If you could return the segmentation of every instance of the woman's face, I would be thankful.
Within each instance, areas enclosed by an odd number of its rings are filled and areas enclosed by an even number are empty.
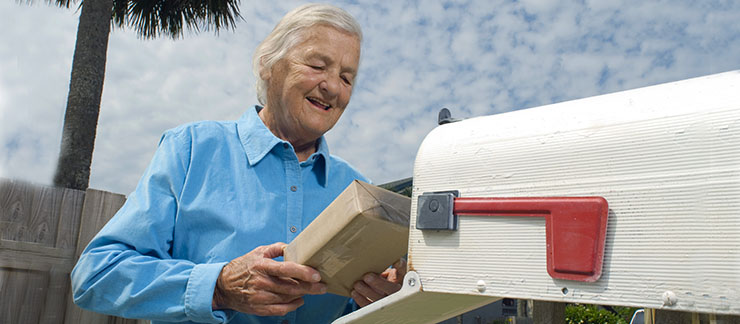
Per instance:
[[[312,141],[320,137],[335,125],[349,102],[360,59],[360,41],[356,36],[325,25],[316,25],[305,30],[303,41],[294,47],[268,71],[263,72],[261,76],[267,83],[267,102],[265,106],[273,118],[266,121],[268,128],[279,137],[288,141]]]

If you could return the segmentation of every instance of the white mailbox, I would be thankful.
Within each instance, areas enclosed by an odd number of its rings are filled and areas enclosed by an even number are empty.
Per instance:
[[[473,118],[436,127],[423,141],[415,162],[408,259],[410,272],[400,292],[337,321],[349,323],[435,323],[502,297],[578,303],[630,306],[707,313],[740,315],[740,70],[710,76],[490,116]],[[571,213],[585,200],[562,208],[536,205],[554,197],[587,199],[605,198],[607,211],[589,210],[590,216],[581,219]],[[536,204],[501,206],[487,216],[474,216],[470,205],[475,198],[524,198]],[[434,216],[423,214],[446,206],[453,212]],[[448,229],[424,228],[436,222],[448,223]],[[442,196],[429,200],[429,194],[441,192]]]

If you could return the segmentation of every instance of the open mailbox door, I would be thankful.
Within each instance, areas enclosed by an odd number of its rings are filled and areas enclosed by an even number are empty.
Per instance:
[[[504,297],[576,303],[632,306],[691,312],[740,315],[740,131],[740,70],[726,73],[446,124],[435,128],[423,141],[415,162],[408,258],[410,271],[400,292],[340,319],[335,323],[435,323]],[[474,200],[564,198],[604,199],[605,213],[592,223],[569,219],[568,214],[557,216],[567,221],[554,226],[545,208],[501,207],[493,212],[481,212],[497,217],[481,217],[467,209]],[[424,214],[443,201],[451,201],[448,212],[431,218]],[[432,204],[429,194],[458,192]],[[435,228],[440,221],[447,228]]]

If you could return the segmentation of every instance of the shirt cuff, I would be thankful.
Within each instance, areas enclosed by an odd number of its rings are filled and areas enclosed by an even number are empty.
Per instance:
[[[212,310],[212,300],[217,279],[222,269],[226,265],[226,261],[222,263],[204,264],[196,264],[190,274],[186,288],[184,304],[186,314],[190,321],[208,323],[224,323],[227,319],[227,314],[223,311],[216,311]]]

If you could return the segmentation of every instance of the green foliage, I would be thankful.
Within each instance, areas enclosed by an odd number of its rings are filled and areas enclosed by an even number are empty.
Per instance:
[[[613,307],[615,310],[619,315],[620,316],[625,319],[628,324],[632,317],[636,311],[641,308],[635,307],[615,307],[617,306]]]
[[[414,189],[410,186],[409,186],[398,192],[399,194],[404,195],[410,197],[412,196],[412,189]]]
[[[636,308],[622,307],[613,307],[617,314],[608,310],[599,307],[595,305],[567,305],[565,312],[565,323],[570,324],[628,324],[630,319]]]
[[[411,178],[402,179],[378,185],[378,187],[391,191],[396,192],[396,193],[410,197],[412,196],[413,188]]]

